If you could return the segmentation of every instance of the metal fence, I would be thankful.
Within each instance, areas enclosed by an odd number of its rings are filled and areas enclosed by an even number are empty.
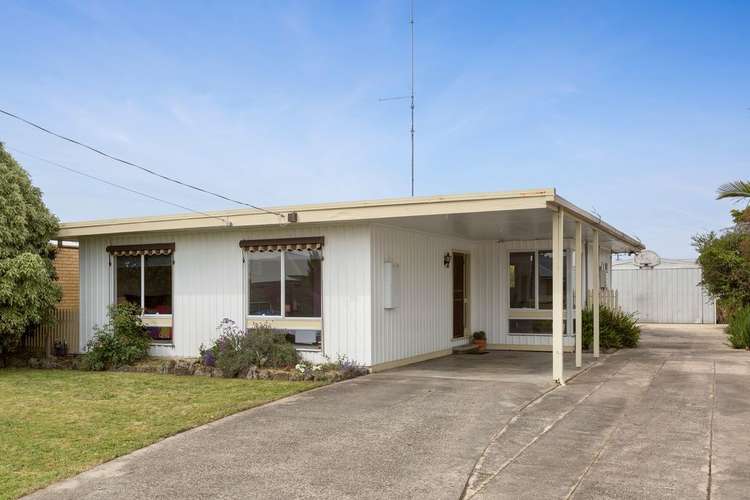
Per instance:
[[[622,269],[614,268],[612,272],[612,288],[618,291],[620,304],[624,311],[638,314],[640,321],[646,323],[677,323],[712,324],[716,323],[716,313],[715,302],[708,297],[700,284],[703,274],[699,266],[688,268]]]
[[[53,352],[53,346],[56,341],[64,342],[67,346],[68,353],[75,353],[79,352],[79,313],[77,309],[57,309],[55,312],[55,321],[53,325],[38,328],[33,334],[23,338],[22,345],[24,350],[35,352],[50,354]]]

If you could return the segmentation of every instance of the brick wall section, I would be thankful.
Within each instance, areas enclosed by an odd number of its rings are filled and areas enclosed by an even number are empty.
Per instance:
[[[76,247],[58,247],[56,251],[56,256],[54,260],[54,266],[57,272],[58,280],[63,292],[61,301],[57,307],[61,309],[79,309],[79,249]]]

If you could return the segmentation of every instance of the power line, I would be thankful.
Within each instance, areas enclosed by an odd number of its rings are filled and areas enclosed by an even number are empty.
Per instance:
[[[52,131],[40,125],[15,114],[7,111],[0,108],[0,113],[13,118],[44,132],[87,149],[100,155],[123,164],[133,167],[160,178],[197,191],[217,197],[230,202],[246,206],[254,209],[281,217],[285,217],[283,214],[234,199],[179,180],[134,163],[109,154],[101,150],[71,138]]]
[[[48,159],[37,156],[10,146],[6,146],[9,150],[52,165],[68,171],[103,183],[156,201],[211,218],[217,219],[227,226],[232,226],[231,221],[227,219],[189,208],[185,206],[145,193],[127,187],[87,173]]]

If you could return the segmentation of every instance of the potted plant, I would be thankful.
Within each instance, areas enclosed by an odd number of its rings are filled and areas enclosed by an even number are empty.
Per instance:
[[[487,344],[487,339],[485,331],[477,331],[473,333],[473,344],[477,346],[477,347],[480,352],[485,352]]]

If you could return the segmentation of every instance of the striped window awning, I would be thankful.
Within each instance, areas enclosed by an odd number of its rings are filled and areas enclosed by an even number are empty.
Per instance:
[[[157,255],[169,255],[173,253],[175,249],[175,243],[158,243],[156,244],[126,245],[112,246],[107,246],[106,251],[112,255],[117,256]]]
[[[264,252],[304,250],[313,251],[322,249],[324,242],[324,237],[318,237],[287,238],[273,239],[251,240],[241,240],[239,244],[243,249],[252,252]]]

